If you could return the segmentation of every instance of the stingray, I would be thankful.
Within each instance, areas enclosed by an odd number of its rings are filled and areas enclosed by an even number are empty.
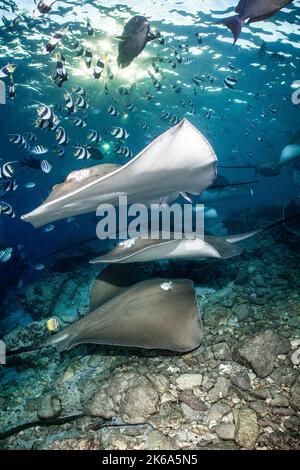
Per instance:
[[[28,221],[36,228],[64,218],[95,211],[101,203],[108,203],[118,205],[120,196],[125,195],[128,199],[128,204],[141,203],[148,205],[168,200],[175,201],[180,194],[186,194],[199,195],[212,184],[216,176],[216,166],[217,158],[215,152],[203,135],[186,119],[157,138],[132,160],[123,166],[104,164],[71,173],[63,183],[54,187],[46,201],[36,209],[22,217],[23,221]]]
[[[172,238],[164,240],[161,234],[153,239],[140,238],[127,240],[121,242],[110,252],[91,261],[92,264],[101,263],[121,263],[130,263],[169,259],[196,259],[211,258],[228,259],[241,254],[242,250],[236,243],[247,239],[258,233],[260,231],[255,231],[244,234],[235,236],[218,237],[209,235],[205,235],[204,239],[196,235],[187,235],[181,239]]]
[[[149,279],[147,273],[141,273],[140,267],[134,266],[121,270],[117,266],[110,267],[98,276],[91,289],[90,300],[91,311],[88,315],[49,338],[42,347],[55,346],[58,351],[68,350],[77,345],[85,343],[131,347],[147,349],[160,349],[179,352],[187,352],[197,348],[201,344],[202,334],[201,320],[196,300],[196,295],[192,281],[183,279],[174,280],[170,281],[162,278]],[[147,280],[141,280],[144,276]]]
[[[286,204],[284,208],[284,217],[287,221],[283,224],[287,231],[294,234],[298,236],[300,236],[300,220],[297,216],[297,214],[300,214],[300,195],[298,198]]]

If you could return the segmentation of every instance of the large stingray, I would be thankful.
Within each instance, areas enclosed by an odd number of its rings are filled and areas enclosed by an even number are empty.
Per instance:
[[[213,149],[203,135],[187,120],[183,121],[163,134],[155,140],[133,159],[122,167],[105,164],[71,173],[63,184],[55,186],[47,200],[35,210],[23,216],[22,219],[31,223],[35,228],[67,217],[95,211],[101,203],[118,204],[120,195],[126,195],[128,199],[128,204],[137,203],[151,204],[153,202],[159,202],[168,198],[174,201],[180,193],[200,194],[213,183],[216,173],[216,164],[217,158]]]
[[[142,262],[166,259],[193,259],[212,258],[227,259],[241,254],[242,250],[236,243],[251,237],[259,232],[256,231],[237,236],[216,237],[214,236],[205,236],[204,239],[196,235],[187,236],[182,239],[171,239],[163,240],[161,236],[152,239],[138,238],[120,242],[112,251],[91,261],[91,263],[127,263]]]
[[[133,347],[148,349],[161,349],[182,352],[191,351],[200,345],[202,337],[202,325],[192,281],[182,279],[169,281],[161,278],[147,279],[151,273],[143,272],[136,265],[122,267],[110,266],[96,278],[91,289],[90,300],[91,313],[48,339],[42,347],[55,346],[58,351],[68,350],[79,344],[87,343]]]

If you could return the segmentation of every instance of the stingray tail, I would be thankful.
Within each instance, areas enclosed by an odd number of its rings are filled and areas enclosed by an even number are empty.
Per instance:
[[[49,337],[44,344],[44,347],[55,347],[58,352],[62,352],[66,350],[70,349],[72,341],[74,338],[74,333],[68,333],[66,327],[64,330]]]
[[[244,23],[244,20],[238,15],[236,15],[231,17],[223,19],[222,20],[218,22],[218,24],[222,24],[228,27],[231,31],[233,35],[234,39],[234,44],[236,43],[240,35],[242,27]]]
[[[45,346],[43,345],[32,345],[30,346],[13,350],[7,350],[6,352],[6,356],[8,357],[18,355],[23,353],[30,352],[42,349]]]

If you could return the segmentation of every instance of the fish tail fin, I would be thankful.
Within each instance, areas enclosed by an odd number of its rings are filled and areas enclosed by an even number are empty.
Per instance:
[[[242,27],[244,22],[242,18],[238,15],[236,15],[231,17],[223,19],[222,20],[218,22],[218,24],[222,24],[228,27],[231,31],[233,35],[234,39],[234,44],[236,43],[240,35]]]

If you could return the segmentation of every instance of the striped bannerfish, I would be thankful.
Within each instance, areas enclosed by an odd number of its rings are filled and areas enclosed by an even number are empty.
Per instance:
[[[56,145],[53,150],[60,158],[63,158],[65,154],[65,150],[62,146],[58,145]]]
[[[6,263],[11,258],[13,250],[13,248],[6,248],[0,251],[0,262],[2,263]]]
[[[87,19],[87,28],[88,34],[89,36],[93,36],[94,34],[94,30],[89,19]]]
[[[43,49],[43,54],[50,54],[56,47],[59,43],[63,37],[63,36],[67,34],[69,30],[69,27],[68,26],[62,28],[53,35]]]
[[[13,164],[15,163],[19,163],[16,161],[11,161],[13,162],[8,162],[2,165],[4,166],[0,167],[0,179],[8,179],[13,177],[14,173],[14,169]]]
[[[124,129],[120,127],[114,127],[112,131],[111,132],[112,136],[116,138],[117,139],[127,139],[129,137],[129,133]]]
[[[86,122],[82,119],[77,117],[72,119],[72,123],[77,127],[79,127],[83,128],[87,126]]]
[[[69,115],[75,112],[75,106],[72,98],[69,92],[65,92],[64,95],[65,105]]]
[[[42,160],[40,163],[40,167],[43,172],[46,173],[50,173],[50,172],[52,169],[52,165],[46,160]]]
[[[85,52],[85,63],[88,69],[89,67],[90,69],[92,62],[93,56],[92,52],[90,48],[87,48]]]
[[[100,78],[105,67],[105,66],[102,60],[100,59],[98,59],[94,69],[94,77],[95,79],[99,79]]]
[[[11,205],[6,202],[2,201],[0,201],[0,215],[6,215],[12,218],[15,218],[15,213]]]
[[[83,48],[82,43],[81,45],[77,39],[73,45],[73,48],[77,56],[78,57],[82,56],[84,52],[84,46]]]
[[[36,135],[34,133],[30,132],[28,133],[24,133],[23,138],[24,136],[25,140],[31,143],[34,143],[37,139]]]
[[[75,157],[79,160],[91,159],[91,154],[89,150],[87,148],[78,146],[79,147],[75,146],[73,151],[74,157]]]
[[[11,64],[7,64],[6,66],[0,69],[0,78],[5,78],[11,75],[16,69],[16,67]]]
[[[68,137],[66,132],[64,128],[62,127],[58,127],[56,131],[56,138],[58,145],[67,145],[68,143]]]
[[[76,102],[76,106],[78,106],[78,108],[84,109],[88,109],[89,106],[83,96],[79,95],[77,100]]]
[[[119,111],[112,105],[110,105],[107,110],[110,115],[114,117],[119,117],[120,115]]]
[[[5,180],[1,182],[0,183],[0,190],[6,192],[10,192],[15,191],[18,187],[18,186],[15,180]]]
[[[133,156],[133,152],[127,147],[119,147],[116,149],[116,153],[125,157],[126,158],[132,158]]]
[[[97,131],[93,130],[89,130],[88,134],[87,135],[87,139],[89,143],[98,143],[103,140],[103,137]]]
[[[78,95],[82,96],[86,96],[87,94],[86,90],[81,86],[74,86],[73,88],[72,86],[72,91]]]
[[[40,155],[44,154],[48,152],[48,149],[45,147],[41,145],[39,145],[35,146],[35,147],[31,149],[30,153],[31,153],[35,155]]]
[[[233,89],[237,83],[239,81],[234,77],[230,76],[226,76],[224,80],[224,87],[229,89]]]

